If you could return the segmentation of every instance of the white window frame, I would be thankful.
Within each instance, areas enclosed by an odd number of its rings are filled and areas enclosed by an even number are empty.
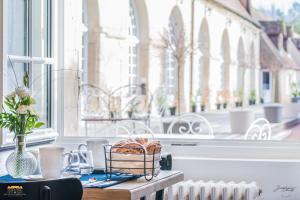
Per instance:
[[[2,0],[0,3],[0,10],[2,14],[0,14],[0,49],[2,53],[0,56],[0,60],[1,64],[6,67],[0,68],[0,76],[3,77],[7,74],[6,68],[8,61],[8,56],[12,63],[19,63],[28,64],[30,68],[35,64],[43,64],[48,65],[46,64],[52,65],[52,70],[56,63],[54,57],[54,52],[52,49],[52,57],[50,58],[42,56],[43,57],[36,57],[32,56],[32,49],[29,49],[28,56],[8,55],[6,45],[7,37],[6,32],[7,14],[6,5],[8,0]],[[58,135],[57,131],[54,130],[53,126],[54,122],[53,111],[53,96],[54,92],[51,88],[51,102],[52,102],[50,114],[51,116],[50,121],[51,127],[42,129],[36,130],[26,138],[28,142],[39,142],[51,140],[55,139]],[[0,147],[9,146],[13,144],[12,141],[8,141],[5,131],[1,129],[0,132]],[[54,16],[53,8],[55,4],[52,0],[51,5],[52,12],[51,27],[52,40],[51,45],[53,49],[54,44],[53,40],[54,30],[54,24],[53,22]],[[1,97],[0,103],[3,103],[3,98],[5,95],[6,82],[2,79],[0,83],[0,91]],[[32,31],[29,31],[29,36],[28,40],[32,45]],[[30,21],[32,21],[32,13],[31,11],[29,18]],[[29,0],[30,5],[33,2]]]
[[[132,86],[138,84],[139,79],[138,81],[139,75],[138,77],[139,71],[139,67],[138,69],[139,63],[139,35],[138,19],[137,17],[136,10],[135,6],[132,1],[129,1],[128,30],[129,38],[128,51],[129,49],[128,56],[128,85]],[[135,91],[132,91],[133,87],[129,87],[129,94],[131,94]]]

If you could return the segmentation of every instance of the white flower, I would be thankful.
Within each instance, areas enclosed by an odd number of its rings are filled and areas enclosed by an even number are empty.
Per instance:
[[[17,95],[21,98],[26,98],[24,97],[30,96],[30,91],[25,87],[17,87],[15,92],[16,92]]]
[[[27,114],[29,112],[32,114],[34,114],[34,108],[33,110],[32,106],[25,105],[21,105],[17,108],[16,112],[19,114]]]
[[[16,92],[14,91],[10,93],[6,96],[7,99],[11,99],[15,97],[16,96]]]

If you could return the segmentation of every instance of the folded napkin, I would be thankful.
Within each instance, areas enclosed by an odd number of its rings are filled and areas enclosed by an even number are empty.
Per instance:
[[[127,181],[136,179],[140,177],[141,176],[127,175],[112,174],[110,180],[107,180],[107,177],[105,173],[101,173],[103,174],[99,174],[83,175],[81,176],[80,181],[81,181],[84,188],[104,188],[119,184]],[[92,180],[94,181],[91,181]]]
[[[3,175],[5,176],[0,176],[0,184],[1,182],[4,183],[9,183],[22,182],[26,182],[26,181],[22,179],[18,179],[11,177],[13,176],[7,175]]]
[[[102,173],[100,174],[83,175],[80,177],[80,181],[81,181],[84,188],[104,188],[119,184],[127,181],[136,179],[140,177],[141,176],[127,175],[112,174],[110,180],[107,180],[107,177],[105,173]],[[20,179],[13,178],[13,177],[9,175],[4,175],[6,176],[0,176],[0,183],[12,183],[29,182],[28,180]]]

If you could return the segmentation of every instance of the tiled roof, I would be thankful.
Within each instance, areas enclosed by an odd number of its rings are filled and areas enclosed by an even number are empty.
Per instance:
[[[238,15],[251,23],[255,25],[255,26],[260,28],[260,26],[259,22],[252,17],[241,4],[239,1],[240,0],[213,0],[213,2],[215,2],[223,7],[228,10]],[[210,0],[206,0],[208,1]]]
[[[292,57],[290,57],[288,53],[287,53],[283,50],[279,51],[273,43],[265,32],[261,32],[260,53],[260,63],[262,68],[265,69],[278,70],[283,69],[287,69],[300,70],[300,69],[295,62]]]
[[[260,41],[260,63],[262,68],[265,69],[277,70],[281,69],[284,65],[284,63],[282,59],[278,50],[269,38],[265,32],[262,32],[260,36],[261,40]]]

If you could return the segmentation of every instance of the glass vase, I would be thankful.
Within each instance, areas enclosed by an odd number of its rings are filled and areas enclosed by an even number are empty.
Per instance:
[[[28,151],[26,149],[26,137],[23,135],[20,135],[16,136],[16,146],[15,151],[11,153],[8,157],[6,161],[6,169],[9,174],[10,175],[15,178],[21,178],[25,176],[31,175],[36,171],[37,165],[37,161],[34,155]]]

